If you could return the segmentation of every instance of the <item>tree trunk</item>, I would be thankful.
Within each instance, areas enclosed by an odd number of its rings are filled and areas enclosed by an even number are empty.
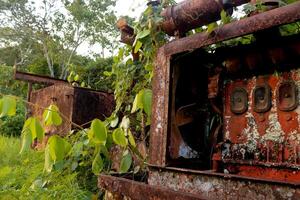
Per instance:
[[[47,46],[46,45],[44,40],[43,45],[43,47],[44,55],[47,61],[49,72],[50,70],[50,76],[53,77],[54,77],[54,70],[53,63],[52,63],[49,55]]]

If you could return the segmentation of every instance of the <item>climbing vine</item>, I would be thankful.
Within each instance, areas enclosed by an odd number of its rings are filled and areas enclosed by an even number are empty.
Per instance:
[[[173,1],[163,1],[162,5],[149,5],[140,18],[134,25],[134,31],[135,39],[132,46],[127,45],[119,49],[118,53],[113,59],[112,71],[106,71],[103,75],[109,77],[114,80],[113,83],[116,106],[115,110],[112,115],[104,121],[96,119],[90,122],[90,127],[86,129],[81,125],[75,124],[61,114],[57,105],[53,104],[46,108],[40,108],[44,110],[41,122],[36,116],[28,118],[24,124],[22,131],[22,145],[20,151],[21,154],[29,149],[37,142],[42,143],[46,141],[45,148],[45,160],[44,169],[46,173],[55,170],[85,171],[81,169],[89,169],[96,175],[103,173],[111,173],[113,164],[111,150],[118,145],[120,157],[118,169],[117,171],[121,173],[132,172],[137,172],[145,167],[145,163],[147,158],[147,152],[141,152],[147,144],[149,126],[151,122],[151,101],[152,97],[151,82],[153,75],[154,58],[159,47],[166,43],[170,38],[160,30],[159,25],[162,21],[160,14],[164,6],[174,3]],[[16,100],[25,101],[20,98],[12,96],[4,96],[0,101],[0,117],[7,116],[13,116],[16,112]],[[45,136],[45,131],[43,127],[59,126],[65,121],[75,126],[77,130],[64,134],[65,138],[58,135],[51,135]],[[73,84],[81,82],[81,86],[85,86],[84,80],[80,80],[79,75],[72,71],[67,80]],[[232,21],[223,10],[221,16],[222,25]],[[210,33],[218,24],[207,25],[205,30]],[[140,161],[139,168],[133,167],[134,158]],[[24,102],[30,105],[30,102]]]

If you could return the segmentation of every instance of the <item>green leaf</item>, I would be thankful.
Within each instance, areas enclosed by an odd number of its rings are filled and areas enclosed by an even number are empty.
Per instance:
[[[41,141],[44,137],[44,131],[41,124],[40,123],[38,119],[34,118],[32,118],[29,128],[31,132],[33,141],[36,138]]]
[[[120,171],[121,173],[125,173],[128,172],[129,168],[130,169],[132,162],[132,157],[129,152],[130,151],[126,150],[123,155],[120,165]]]
[[[37,138],[38,139],[41,141],[43,139],[44,135],[44,131],[38,119],[37,119],[33,117],[29,117],[25,122],[22,130],[22,134],[25,134],[25,132],[30,131],[30,133],[32,141]]]
[[[144,38],[150,34],[150,30],[146,30],[148,29],[144,30],[138,33],[136,37],[136,39],[140,39]]]
[[[105,71],[104,70],[103,75],[108,77],[112,76],[113,73],[111,72]]]
[[[216,24],[218,23],[212,22],[214,23],[210,23],[207,27],[207,31],[205,31],[209,34],[211,34],[218,25]]]
[[[51,105],[46,109],[45,110],[43,114],[43,117],[45,125],[48,126],[53,125],[58,126],[62,124],[62,119],[59,113],[59,110],[57,106],[55,105]]]
[[[113,145],[113,141],[112,134],[108,134],[106,144],[105,145],[107,149],[110,149]]]
[[[98,152],[100,152],[107,158],[111,157],[109,155],[109,153],[107,149],[106,146],[102,145],[100,145],[100,151]]]
[[[119,119],[120,118],[116,117],[114,119],[110,121],[110,127],[113,128],[114,128],[118,125]]]
[[[21,149],[19,153],[21,154],[24,153],[24,152],[29,150],[32,143],[32,138],[31,131],[27,129],[23,132],[22,139]]]
[[[130,130],[128,130],[128,139],[129,143],[132,147],[136,147],[136,143],[134,138]]]
[[[92,170],[95,175],[99,175],[103,169],[104,167],[104,165],[101,157],[99,153],[97,153],[93,161],[92,166]]]
[[[44,152],[45,156],[44,171],[49,172],[51,172],[52,171],[54,162],[52,158],[51,157],[50,152],[50,148],[48,144],[45,149],[45,154]]]
[[[75,72],[73,71],[71,71],[71,72],[67,78],[68,82],[70,83],[74,81]]]
[[[49,137],[48,143],[50,155],[54,162],[57,162],[63,160],[68,154],[70,152],[71,146],[66,140],[56,135]]]
[[[74,81],[78,81],[79,79],[79,75],[77,73],[75,77],[74,76]]]
[[[143,109],[143,90],[139,92],[135,97],[132,108],[131,113],[133,113],[140,109]]]
[[[98,119],[94,119],[91,124],[90,130],[88,134],[89,139],[95,143],[98,144],[105,144],[107,137],[107,131],[106,127],[104,123]]]
[[[227,13],[225,10],[222,10],[220,15],[221,17],[222,24],[226,24],[230,23],[231,19],[231,18]]]
[[[148,89],[145,89],[143,95],[143,106],[145,113],[149,116],[151,116],[152,99],[152,90]]]
[[[16,99],[12,97],[6,96],[4,96],[1,101],[0,106],[1,110],[0,111],[1,112],[0,117],[7,116],[14,116],[16,113]]]
[[[3,105],[3,101],[4,100],[0,99],[0,113],[2,113]]]
[[[126,147],[128,143],[126,138],[125,135],[124,131],[120,128],[116,128],[118,129],[115,129],[112,135],[113,139],[114,142],[118,145],[123,146],[121,147]]]
[[[137,53],[140,49],[142,47],[143,43],[138,40],[136,43],[136,44],[134,48],[134,53]]]

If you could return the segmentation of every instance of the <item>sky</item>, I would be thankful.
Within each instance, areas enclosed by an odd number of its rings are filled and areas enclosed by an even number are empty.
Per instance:
[[[146,0],[118,0],[115,9],[117,17],[127,15],[131,17],[139,17],[141,13],[142,13],[146,6]],[[83,43],[82,46],[81,44],[76,52],[80,54],[86,56],[97,54],[101,52],[101,48],[99,45],[95,45],[91,46],[87,44],[89,43]],[[107,57],[110,54],[107,50],[105,53]]]

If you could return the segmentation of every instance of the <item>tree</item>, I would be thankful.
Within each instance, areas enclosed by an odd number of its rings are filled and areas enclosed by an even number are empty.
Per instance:
[[[116,32],[113,25],[116,18],[111,6],[115,5],[115,0],[97,0],[93,1],[85,0],[76,0],[72,1],[60,0],[45,0],[41,1],[21,0],[13,0],[11,1],[0,1],[0,44],[17,49],[18,55],[15,60],[15,65],[24,65],[32,53],[34,44],[38,42],[38,46],[46,60],[50,76],[55,77],[55,64],[59,64],[59,72],[57,76],[65,79],[68,73],[68,69],[77,50],[80,45],[85,42],[92,44],[99,43],[103,48],[109,48],[109,41]]]

